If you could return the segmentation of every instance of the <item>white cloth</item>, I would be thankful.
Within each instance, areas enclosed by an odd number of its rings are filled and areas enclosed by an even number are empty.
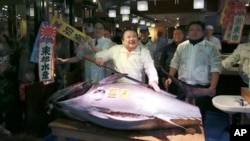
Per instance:
[[[89,81],[93,83],[97,83],[98,82],[102,79],[107,76],[104,69],[89,61],[85,60],[84,63],[84,79],[85,81]],[[79,59],[83,59],[83,54],[85,54],[89,56],[94,58],[95,57],[95,53],[91,47],[89,46],[88,42],[86,42],[78,47],[76,55]],[[102,37],[103,38],[98,39],[98,45],[97,43],[96,47],[102,50],[106,50],[111,47],[112,42],[111,41],[110,39]],[[92,40],[93,44],[95,43],[96,39],[94,39]]]
[[[190,44],[189,40],[182,42],[177,48],[170,65],[172,68],[176,68],[178,71],[178,79],[183,81],[189,84],[194,85],[198,84],[202,85],[206,85],[210,84],[211,72],[221,72],[221,56],[219,52],[212,43],[206,40],[204,40],[194,45]]]
[[[149,81],[149,82],[154,81],[158,82],[158,77],[157,72],[155,68],[154,63],[150,55],[149,50],[146,49],[140,46],[139,45],[136,49],[129,53],[126,48],[122,45],[116,45],[109,49],[104,51],[99,52],[96,54],[96,58],[100,58],[99,57],[103,58],[105,62],[111,60],[113,60],[115,70],[121,73],[124,73],[133,78],[143,82],[143,78],[145,73],[147,74]],[[136,83],[135,82],[126,78],[122,78],[117,82],[134,83]]]
[[[221,47],[221,43],[219,39],[213,36],[209,38],[207,37],[204,38],[213,43],[214,43],[217,49],[219,50],[223,49]]]
[[[244,44],[239,44],[232,54],[227,57],[226,59],[222,60],[222,65],[225,69],[229,69],[234,65],[238,63],[239,63],[239,71],[244,73],[247,77],[250,77],[250,43],[242,43]],[[248,80],[243,78],[243,79],[248,85]]]

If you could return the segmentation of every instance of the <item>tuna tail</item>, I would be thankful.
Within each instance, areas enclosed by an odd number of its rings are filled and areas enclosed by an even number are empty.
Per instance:
[[[177,124],[171,121],[171,118],[162,114],[155,116],[160,119],[170,123],[170,124],[174,125],[183,129],[188,133],[193,134],[195,133],[194,129],[190,128],[186,128],[183,126]]]
[[[185,96],[180,96],[178,97],[184,97],[185,100],[186,95],[188,97],[194,97],[209,96],[214,96],[216,92],[216,90],[215,89],[201,88],[192,87],[188,85],[184,84],[175,78],[176,77],[171,76],[161,65],[161,71],[168,76],[168,77],[172,79],[172,80],[177,86],[180,90],[181,92],[185,94]],[[180,98],[182,99],[184,99],[182,98]]]

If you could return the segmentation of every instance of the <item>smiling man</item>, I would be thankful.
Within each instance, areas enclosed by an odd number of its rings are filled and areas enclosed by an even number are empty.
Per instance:
[[[122,39],[122,45],[117,45],[112,47],[107,50],[98,52],[96,55],[96,64],[100,66],[104,66],[104,62],[111,60],[114,62],[114,69],[119,72],[121,73],[128,74],[128,76],[138,80],[144,82],[143,77],[145,73],[148,77],[148,82],[151,87],[156,91],[160,91],[158,84],[158,77],[156,69],[154,65],[154,62],[151,57],[149,50],[139,45],[138,35],[136,31],[129,29],[128,29],[123,32]],[[135,83],[135,81],[130,80],[126,78],[122,78],[117,82],[128,83]]]

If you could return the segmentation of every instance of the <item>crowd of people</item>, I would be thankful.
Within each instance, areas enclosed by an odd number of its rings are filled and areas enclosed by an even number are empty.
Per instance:
[[[206,113],[212,105],[212,99],[216,94],[216,89],[222,69],[228,69],[235,63],[241,62],[241,71],[246,83],[249,83],[250,70],[249,67],[249,43],[239,45],[233,54],[225,60],[221,61],[221,47],[220,40],[213,36],[214,27],[210,25],[205,26],[204,22],[198,21],[193,21],[187,27],[187,34],[183,28],[177,28],[173,30],[173,35],[172,42],[168,43],[163,37],[163,32],[159,30],[157,34],[158,39],[155,42],[151,40],[149,28],[145,26],[139,26],[139,33],[133,29],[127,29],[120,33],[116,33],[120,36],[114,38],[103,22],[97,21],[94,25],[92,34],[87,35],[87,41],[83,44],[78,45],[75,52],[75,56],[71,57],[67,54],[61,53],[65,41],[56,43],[57,58],[56,59],[56,65],[64,65],[64,73],[69,70],[67,63],[71,63],[82,62],[84,69],[82,73],[83,81],[87,81],[93,83],[97,83],[102,79],[114,73],[106,70],[102,66],[106,65],[118,72],[127,74],[130,77],[147,84],[155,91],[159,92],[162,88],[176,95],[179,99],[199,106],[204,121]],[[8,34],[6,26],[0,26],[0,82],[0,122],[6,122],[6,128],[14,132],[17,124],[12,125],[18,121],[15,119],[16,115],[12,112],[17,109],[20,100],[19,89],[19,84],[29,84],[35,81],[34,71],[34,66],[28,63],[27,58],[23,57],[22,62],[26,62],[28,70],[23,70],[19,75],[20,80],[16,80],[18,73],[16,67],[18,63],[13,60],[14,55],[12,46],[8,41]],[[214,92],[206,96],[202,95],[197,97],[187,97],[183,91],[178,91],[178,87],[174,84],[168,75],[176,78],[182,83],[191,87],[198,88],[205,88]],[[22,49],[26,53],[26,57],[30,54],[30,48],[24,48],[31,46],[32,39],[29,39]],[[138,82],[125,78],[118,79],[119,83],[136,83]],[[94,59],[94,62],[89,61],[84,58],[87,56]],[[167,75],[159,69],[162,68],[170,74]],[[19,111],[14,113],[21,113]],[[58,41],[62,41],[60,38]]]

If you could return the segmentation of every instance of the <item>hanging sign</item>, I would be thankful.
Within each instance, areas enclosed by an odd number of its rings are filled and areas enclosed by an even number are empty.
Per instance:
[[[38,63],[38,41],[40,33],[40,29],[42,25],[48,24],[48,22],[44,21],[43,21],[40,26],[38,32],[38,33],[35,40],[33,47],[32,54],[31,52],[30,62],[37,63]]]
[[[223,12],[225,12],[223,15],[222,24],[222,28],[225,29],[226,29],[222,39],[228,43],[236,43],[234,44],[240,43],[240,42],[245,21],[246,13],[245,3],[244,2],[231,0],[232,1],[227,2],[227,6],[224,6],[227,8],[224,8]]]
[[[62,20],[58,18],[55,15],[50,22],[50,25],[52,25],[56,27],[57,28],[57,32],[58,32],[67,38],[79,44],[81,44],[85,42],[86,42],[86,34],[83,33],[79,31],[79,30],[68,24]]]
[[[52,26],[48,24],[42,24],[39,30],[40,33],[38,41],[38,66],[39,76],[39,80],[45,83],[50,83],[54,81],[54,49],[56,38],[56,33],[57,31],[56,27]]]

